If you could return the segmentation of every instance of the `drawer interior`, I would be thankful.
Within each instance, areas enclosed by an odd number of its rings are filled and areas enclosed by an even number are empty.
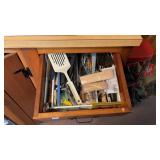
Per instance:
[[[54,78],[54,85],[56,82],[55,90],[56,94],[55,94],[51,95],[46,98],[46,74],[47,76],[46,70],[48,63],[46,63],[46,59],[50,61],[47,55],[40,55],[40,59],[39,82],[39,86],[37,90],[34,115],[34,119],[53,118],[59,117],[58,118],[86,116],[102,115],[126,112],[130,111],[131,105],[130,100],[125,79],[120,55],[117,53],[110,53],[106,52],[102,53],[94,53],[96,56],[96,63],[94,69],[93,68],[93,62],[91,62],[92,65],[86,64],[89,67],[86,69],[84,64],[89,62],[85,61],[87,58],[93,60],[92,53],[88,54],[83,53],[73,54],[68,53],[66,54],[72,67],[68,71],[69,76],[73,82],[75,87],[82,102],[81,104],[77,104],[75,99],[69,87],[66,87],[67,81],[63,73],[60,74],[63,80],[63,84],[61,81],[61,95],[63,90],[68,89],[73,101],[72,102],[68,99],[71,104],[69,105],[64,104],[62,100],[63,96],[61,96],[61,101],[58,105],[57,99],[55,103],[49,99],[54,95],[53,100],[55,97],[55,95],[58,96],[58,82]],[[107,89],[109,90],[109,85],[111,84],[110,79],[114,79],[117,78],[118,90],[116,93],[112,94],[112,91],[108,92]],[[95,85],[96,85],[99,84],[101,88],[93,90]],[[54,72],[54,69],[52,68],[52,64],[50,64],[50,68],[57,77],[58,74]],[[108,57],[112,57],[112,62],[110,62]],[[49,84],[53,81],[48,81],[49,86],[53,86]],[[103,74],[107,78],[103,80]],[[103,73],[101,77],[99,73]],[[78,82],[76,85],[76,78]],[[110,70],[106,70],[107,67]],[[101,79],[98,79],[99,75]],[[51,75],[48,76],[51,77]],[[89,75],[89,77],[86,76]]]

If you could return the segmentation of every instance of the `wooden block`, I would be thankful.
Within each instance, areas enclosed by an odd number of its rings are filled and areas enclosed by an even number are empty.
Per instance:
[[[81,82],[82,85],[95,82],[101,81],[105,80],[110,79],[113,77],[113,71],[111,70],[104,70],[104,71],[96,73],[90,74],[85,76],[81,76],[80,78]]]
[[[98,82],[91,83],[87,84],[84,84],[82,87],[83,92],[86,93],[84,92],[89,92],[101,90],[107,89],[107,83],[104,81],[100,81]]]

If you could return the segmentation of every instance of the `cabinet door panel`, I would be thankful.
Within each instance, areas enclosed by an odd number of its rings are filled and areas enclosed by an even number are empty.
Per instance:
[[[40,60],[38,53],[39,52],[35,49],[19,49],[18,48],[17,53],[20,59],[24,66],[30,68],[31,71],[33,76],[31,77],[30,77],[36,89],[38,87],[37,84],[38,79],[39,77],[38,73],[39,65],[39,58]]]
[[[26,114],[25,113],[16,103],[15,101],[14,103],[14,99],[13,101],[6,92],[4,95],[4,103],[5,107],[4,108],[4,112],[5,116],[12,120],[15,124],[22,124],[20,125],[27,124],[34,124],[33,120]]]
[[[25,78],[22,72],[18,72],[16,75],[15,72],[17,71],[24,68],[17,54],[10,54],[6,56],[5,55],[4,66],[4,88],[6,92],[21,108],[27,115],[31,117],[33,116],[34,104],[35,100],[36,90],[30,78]]]

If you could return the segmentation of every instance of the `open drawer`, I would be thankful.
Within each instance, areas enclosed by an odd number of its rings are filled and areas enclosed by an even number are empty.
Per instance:
[[[131,104],[124,73],[122,63],[121,56],[124,61],[127,50],[134,46],[139,46],[143,38],[139,35],[102,35],[90,35],[92,36],[86,35],[72,35],[68,36],[6,36],[4,39],[4,43],[5,53],[16,53],[21,61],[23,65],[24,69],[29,68],[31,71],[33,76],[28,77],[32,82],[33,86],[35,87],[36,95],[29,99],[35,100],[35,104],[33,108],[33,114],[28,115],[36,121],[44,121],[47,119],[66,118],[95,116],[110,115],[114,115],[118,114],[127,113],[131,111]],[[107,106],[103,108],[83,109],[78,110],[60,111],[59,110],[52,112],[42,112],[44,91],[43,89],[44,81],[44,72],[45,68],[44,61],[44,54],[53,53],[107,53],[109,52],[113,54],[114,63],[116,67],[117,78],[118,80],[121,100],[122,104],[118,105]],[[27,92],[28,96],[31,92]],[[21,83],[20,81],[17,83]],[[21,95],[17,96],[20,97]]]
[[[84,117],[93,116],[112,115],[117,114],[126,113],[131,111],[131,104],[126,83],[125,77],[122,64],[121,57],[119,53],[112,53],[113,57],[114,64],[116,68],[117,77],[119,85],[119,87],[121,102],[119,105],[112,105],[101,107],[97,107],[90,109],[69,110],[67,111],[59,111],[59,110],[51,112],[47,112],[43,113],[42,110],[43,106],[44,86],[44,72],[45,68],[44,61],[44,54],[40,55],[40,62],[38,84],[39,87],[37,87],[35,103],[34,112],[34,116],[32,117],[36,120],[54,119],[65,118]]]

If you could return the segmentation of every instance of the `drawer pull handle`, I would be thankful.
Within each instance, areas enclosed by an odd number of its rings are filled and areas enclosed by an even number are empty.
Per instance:
[[[93,118],[90,118],[86,121],[80,121],[80,119],[79,118],[75,118],[77,124],[78,123],[92,123],[93,122]],[[81,119],[83,119],[82,117]]]

